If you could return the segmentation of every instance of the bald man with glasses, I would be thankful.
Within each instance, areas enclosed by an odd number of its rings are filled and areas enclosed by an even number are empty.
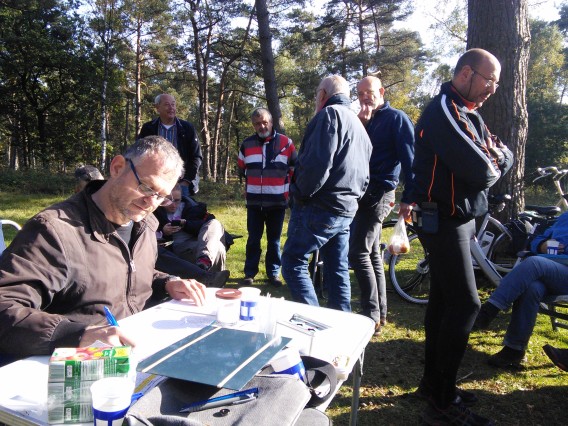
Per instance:
[[[56,347],[83,347],[98,341],[115,346],[136,344],[120,328],[107,325],[104,308],[108,307],[118,320],[141,311],[152,297],[160,300],[168,296],[177,299],[192,299],[200,306],[205,300],[205,286],[193,280],[185,280],[154,270],[157,254],[156,235],[158,221],[151,213],[159,206],[172,204],[171,192],[183,172],[183,162],[174,146],[162,137],[151,136],[139,140],[128,148],[123,155],[118,155],[111,161],[108,181],[96,180],[89,183],[86,188],[68,199],[45,209],[27,222],[0,258],[0,357],[20,357],[51,354]]]
[[[414,180],[410,200],[414,202],[413,217],[420,240],[429,253],[430,281],[429,301],[425,315],[425,352],[424,373],[416,394],[429,402],[423,416],[424,424],[492,425],[492,421],[474,413],[465,406],[476,403],[477,398],[474,394],[456,387],[457,373],[467,346],[469,335],[480,307],[470,250],[470,240],[475,236],[475,219],[488,211],[488,191],[513,165],[513,154],[498,137],[491,133],[478,110],[496,91],[502,67],[495,56],[483,49],[470,49],[459,58],[452,79],[441,86],[440,92],[425,109],[415,127],[415,155],[413,163]]]

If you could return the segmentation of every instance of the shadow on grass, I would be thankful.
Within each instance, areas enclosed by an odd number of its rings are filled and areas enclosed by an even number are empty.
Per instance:
[[[526,387],[525,377],[537,375],[557,377],[563,373],[550,367],[550,364],[542,365],[534,364],[522,371],[497,369],[485,364],[489,354],[469,345],[458,373],[459,386],[476,393],[480,401],[473,409],[476,413],[493,419],[500,425],[521,425],[568,424],[568,414],[564,408],[568,386],[558,386]],[[427,404],[413,395],[422,375],[423,367],[423,342],[412,339],[389,339],[388,328],[381,336],[373,338],[366,351],[358,417],[358,425],[412,425],[421,423],[420,417]],[[349,425],[349,410],[344,410],[351,405],[352,385],[351,376],[332,403],[331,409],[338,409],[333,417],[334,425]],[[501,381],[504,376],[510,383],[502,387]],[[568,374],[565,382],[568,385]]]
[[[566,424],[568,416],[564,408],[568,390],[568,386],[560,386],[556,387],[545,387],[532,390],[520,390],[502,395],[496,395],[484,390],[477,390],[476,394],[480,400],[472,410],[476,413],[494,420],[497,425],[557,425]],[[421,414],[426,407],[426,403],[409,394],[397,395],[386,395],[382,396],[361,397],[358,415],[358,425],[362,426],[371,425],[414,425],[421,424]],[[335,425],[345,425],[349,424],[350,413],[343,413],[333,418]],[[349,398],[345,398],[344,404],[349,404]]]

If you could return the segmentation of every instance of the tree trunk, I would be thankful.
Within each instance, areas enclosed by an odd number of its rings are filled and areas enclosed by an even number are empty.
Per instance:
[[[141,129],[141,105],[142,101],[141,96],[141,71],[143,59],[142,56],[141,38],[142,38],[141,30],[142,24],[140,18],[137,23],[136,38],[136,59],[135,82],[135,101],[134,105],[135,109],[134,113],[135,115],[135,133],[137,137]]]
[[[106,120],[107,116],[107,102],[106,104],[107,92],[108,70],[108,65],[105,57],[104,74],[101,92],[101,134],[100,132],[101,140],[101,146],[100,169],[104,172],[106,165],[107,137],[107,124]]]
[[[130,110],[130,104],[131,100],[129,96],[126,97],[125,108],[125,121],[124,125],[123,144],[123,151],[126,151],[126,149],[129,144],[129,136],[130,128],[129,130]],[[136,137],[138,134],[137,132]]]
[[[228,180],[231,161],[230,155],[231,151],[230,146],[231,148],[231,131],[236,102],[235,100],[235,96],[229,96],[232,98],[229,116],[226,132],[226,143],[224,153],[224,160],[223,183],[228,185]]]
[[[492,188],[492,193],[507,193],[512,194],[513,200],[500,217],[506,219],[524,209],[524,191],[523,184],[525,147],[528,129],[528,117],[526,103],[526,91],[530,41],[530,35],[527,8],[527,0],[468,0],[468,25],[467,48],[482,48],[494,54],[500,62],[502,67],[498,90],[483,107],[481,112],[491,132],[500,137],[515,155],[515,163],[511,171]]]
[[[200,25],[197,21],[195,14],[200,5],[198,1],[186,1],[190,6],[190,18],[193,34],[193,51],[195,58],[195,68],[198,84],[199,114],[199,127],[198,131],[201,136],[201,140],[203,160],[202,164],[204,181],[211,179],[211,170],[209,162],[209,154],[211,139],[209,131],[209,120],[208,116],[209,106],[208,62],[211,49],[211,45],[213,26],[211,25],[204,29],[208,32],[205,41],[205,46],[201,43],[200,36]]]
[[[359,44],[361,55],[361,68],[362,76],[368,75],[368,63],[367,54],[365,46],[365,42],[364,31],[365,31],[364,24],[364,17],[363,10],[361,2],[357,2],[358,30]]]
[[[285,132],[282,120],[282,115],[279,101],[275,71],[274,59],[272,47],[272,40],[269,22],[269,15],[267,7],[266,0],[255,0],[255,5],[257,13],[257,18],[259,30],[259,40],[260,44],[263,69],[263,75],[268,109],[271,113],[273,118],[273,123],[275,130],[281,133]]]

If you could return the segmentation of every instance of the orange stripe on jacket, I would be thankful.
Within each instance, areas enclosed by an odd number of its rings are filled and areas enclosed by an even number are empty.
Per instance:
[[[432,200],[431,195],[431,191],[434,183],[435,177],[435,172],[437,164],[437,160],[438,156],[436,155],[434,155],[434,162],[432,170],[431,178],[431,182],[428,189],[428,201],[431,202]]]
[[[457,104],[453,101],[452,100],[453,109],[454,107],[455,114],[459,121],[465,124],[465,127],[467,132],[470,136],[471,141],[472,140],[475,140],[474,131],[473,133],[470,129],[467,121],[463,120],[459,112]]]

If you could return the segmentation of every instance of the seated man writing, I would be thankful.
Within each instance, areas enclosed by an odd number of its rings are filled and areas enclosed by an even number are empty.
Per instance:
[[[225,232],[222,225],[212,214],[207,211],[207,205],[196,201],[190,197],[182,197],[180,185],[176,185],[172,192],[173,203],[167,206],[160,207],[154,212],[159,222],[158,231],[162,233],[162,238],[167,241],[172,241],[171,248],[174,254],[192,263],[207,271],[220,271],[224,269],[226,259]]]
[[[506,310],[513,306],[511,319],[504,340],[504,348],[489,358],[488,364],[498,367],[514,367],[519,368],[525,357],[525,351],[536,321],[540,303],[545,296],[568,294],[568,266],[546,257],[531,256],[518,265],[502,279],[499,286],[492,294],[486,303],[482,305],[474,325],[474,329],[487,329],[500,310]],[[562,254],[568,242],[568,213],[564,213],[558,219],[556,223],[542,234],[535,237],[531,244],[531,251],[536,254],[541,253],[547,253],[547,246],[553,241],[559,241],[558,253]]]
[[[85,189],[66,200],[47,208],[27,222],[0,258],[0,356],[48,355],[57,347],[84,347],[98,341],[112,345],[136,345],[120,328],[107,325],[104,306],[108,307],[118,320],[141,311],[152,294],[162,299],[168,294],[175,299],[193,299],[198,306],[205,301],[204,285],[192,280],[182,280],[154,270],[157,253],[156,237],[157,221],[151,214],[158,206],[172,203],[170,193],[183,172],[183,162],[174,146],[162,137],[152,136],[139,140],[111,161],[108,181],[91,181]]]

